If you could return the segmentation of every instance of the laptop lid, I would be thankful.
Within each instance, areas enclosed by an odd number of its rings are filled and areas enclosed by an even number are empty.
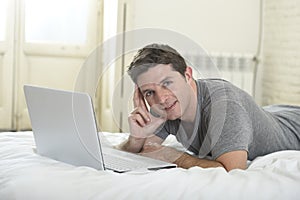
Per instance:
[[[56,160],[65,162],[77,166],[89,166],[102,171],[104,168],[103,160],[101,152],[101,148],[97,131],[92,101],[89,95],[84,93],[65,91],[26,85],[24,85],[24,91],[26,100],[37,150],[38,153]]]

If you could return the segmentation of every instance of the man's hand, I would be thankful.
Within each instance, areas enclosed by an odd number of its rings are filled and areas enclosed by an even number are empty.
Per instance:
[[[160,144],[164,141],[157,136],[154,135],[155,131],[166,121],[166,117],[161,113],[161,117],[155,117],[150,114],[148,110],[144,99],[137,86],[136,85],[133,100],[134,109],[128,117],[128,121],[130,129],[130,135],[127,141],[124,142],[117,147],[119,149],[135,153],[137,153],[141,151],[146,141],[154,142]]]
[[[155,117],[151,115],[147,108],[145,101],[137,86],[136,86],[133,99],[134,109],[131,113],[128,118],[129,127],[130,127],[130,135],[136,138],[146,138],[154,134],[157,129],[166,121],[166,117],[163,115],[159,117]]]
[[[152,158],[160,160],[171,163],[175,163],[176,160],[181,157],[184,152],[178,151],[175,149],[171,147],[161,145],[161,144],[154,142],[146,141],[148,142],[145,142],[142,152],[139,154],[141,155]]]

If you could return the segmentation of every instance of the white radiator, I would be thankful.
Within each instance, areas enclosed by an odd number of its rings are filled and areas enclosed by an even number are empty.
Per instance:
[[[240,88],[244,90],[253,96],[254,85],[255,77],[255,62],[254,55],[247,54],[227,53],[220,53],[200,54],[187,53],[183,55],[188,65],[194,68],[194,78],[222,78],[229,81]]]

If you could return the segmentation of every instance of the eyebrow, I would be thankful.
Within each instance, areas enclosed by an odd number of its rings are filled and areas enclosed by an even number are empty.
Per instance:
[[[165,81],[174,77],[168,76],[166,77],[162,80],[161,80],[159,84],[161,84]]]
[[[150,91],[154,91],[152,89],[148,89],[142,90],[141,86],[140,88],[140,92],[144,95],[146,92]],[[165,81],[174,77],[168,76],[166,77],[162,80],[159,82],[159,85],[163,83]]]

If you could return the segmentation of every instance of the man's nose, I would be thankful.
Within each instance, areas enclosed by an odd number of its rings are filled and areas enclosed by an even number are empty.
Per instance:
[[[159,88],[156,93],[157,98],[157,102],[160,104],[164,104],[166,101],[168,97],[169,91],[168,93],[167,89],[163,88]]]

